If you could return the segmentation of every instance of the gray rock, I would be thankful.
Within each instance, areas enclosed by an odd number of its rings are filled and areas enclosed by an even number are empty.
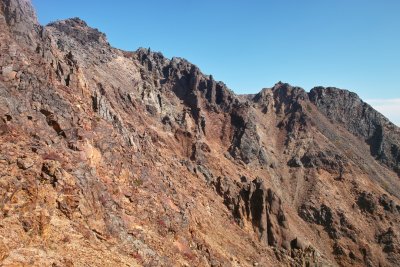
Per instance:
[[[218,178],[215,184],[216,190],[222,197],[223,195],[225,205],[231,210],[237,222],[241,225],[243,224],[243,220],[247,219],[251,221],[257,233],[260,240],[271,246],[278,247],[288,247],[288,223],[284,212],[282,206],[280,198],[270,189],[265,188],[264,184],[261,178],[257,178],[251,182],[247,182],[247,177],[242,177],[242,184],[236,184],[226,177],[218,177]]]
[[[400,139],[399,128],[392,123],[380,113],[364,102],[354,93],[348,91],[330,87],[326,88],[322,87],[316,87],[311,90],[309,94],[310,100],[317,106],[320,111],[333,121],[341,124],[354,135],[362,137],[369,146],[371,154],[378,160],[394,170],[400,177]]]
[[[24,170],[26,170],[30,168],[34,165],[34,161],[32,159],[28,158],[19,158],[18,157],[17,162],[18,167]]]

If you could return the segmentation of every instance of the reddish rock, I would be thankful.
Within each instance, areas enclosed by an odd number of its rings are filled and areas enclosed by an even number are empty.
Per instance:
[[[398,178],[400,130],[351,92],[334,88],[315,88],[310,92],[281,82],[254,95],[235,95],[226,85],[203,73],[196,66],[181,58],[166,59],[161,53],[142,48],[130,53],[110,46],[104,34],[77,18],[57,21],[45,26],[39,25],[29,0],[8,0],[0,2],[0,185],[0,265],[5,266],[248,266],[336,266],[397,266],[399,261],[400,183]]]

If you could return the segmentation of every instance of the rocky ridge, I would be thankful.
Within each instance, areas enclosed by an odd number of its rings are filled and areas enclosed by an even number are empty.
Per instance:
[[[399,221],[400,217],[399,147],[400,137],[398,128],[352,93],[334,88],[315,88],[309,93],[281,82],[252,96],[237,96],[222,83],[203,73],[196,66],[181,58],[166,59],[161,53],[142,48],[132,53],[110,47],[105,35],[77,18],[52,23],[44,27],[38,24],[30,0],[3,0],[0,7],[0,59],[1,65],[0,96],[0,261],[4,266],[23,265],[45,266],[122,265],[163,266],[269,266],[289,265],[344,266],[397,266],[400,259]]]

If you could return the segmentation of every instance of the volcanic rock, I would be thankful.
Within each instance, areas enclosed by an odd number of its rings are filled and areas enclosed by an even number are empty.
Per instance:
[[[316,87],[308,93],[301,88],[280,82],[253,95],[236,95],[225,84],[202,72],[198,67],[182,58],[168,58],[147,48],[125,51],[111,47],[105,35],[78,18],[57,21],[45,26],[39,25],[30,0],[2,0],[0,7],[0,266],[269,266],[399,266],[400,198],[400,129],[353,93],[341,89]]]

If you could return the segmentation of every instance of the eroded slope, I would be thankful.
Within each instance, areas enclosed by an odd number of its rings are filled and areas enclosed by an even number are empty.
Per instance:
[[[132,52],[122,51],[111,47],[102,33],[76,18],[53,23],[45,27],[38,25],[29,1],[23,0],[2,1],[1,37],[0,128],[0,208],[0,259],[5,267],[18,264],[42,266],[125,265],[166,266],[267,266],[315,264],[323,265],[394,266],[399,262],[399,207],[398,154],[395,150],[399,139],[398,128],[348,93],[337,89],[316,89],[309,93],[300,88],[281,83],[254,96],[238,97],[223,84],[204,74],[194,65],[181,58],[166,59],[162,54],[143,49]]]

